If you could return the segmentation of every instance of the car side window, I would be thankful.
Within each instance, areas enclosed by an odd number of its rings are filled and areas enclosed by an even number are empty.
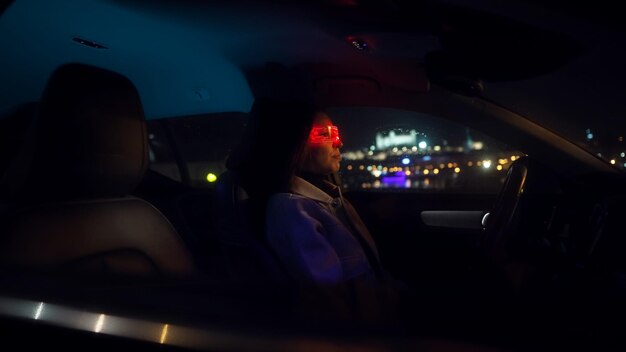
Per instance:
[[[163,121],[158,120],[147,121],[149,149],[149,168],[154,171],[177,181],[182,182],[181,173],[177,164],[175,154],[163,122]]]
[[[239,141],[247,119],[247,114],[236,112],[172,118],[163,121],[171,134],[171,140],[180,156],[181,165],[187,169],[180,174],[189,174],[189,184],[194,187],[211,187],[220,175],[226,170],[225,161],[231,150]],[[151,167],[155,171],[163,173],[170,167],[178,168],[175,159],[171,160],[165,157],[159,159],[160,155],[155,153],[156,158]],[[157,130],[149,127],[151,134]]]
[[[509,165],[523,154],[501,142],[469,128],[444,119],[421,113],[395,109],[377,108],[334,108],[327,111],[339,129],[343,141],[341,174],[345,190],[365,190],[369,191],[402,190],[414,192],[497,194],[501,188]]]

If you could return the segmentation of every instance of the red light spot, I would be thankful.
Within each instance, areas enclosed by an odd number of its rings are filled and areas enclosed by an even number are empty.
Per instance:
[[[310,143],[315,144],[320,144],[328,142],[332,142],[333,147],[340,147],[342,142],[340,138],[337,126],[330,125],[323,127],[313,127],[310,133],[309,139]]]

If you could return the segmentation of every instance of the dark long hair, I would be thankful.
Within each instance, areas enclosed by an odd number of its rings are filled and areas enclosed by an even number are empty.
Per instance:
[[[251,111],[249,120],[241,141],[228,158],[226,163],[227,169],[237,171],[243,186],[251,197],[263,205],[272,194],[288,191],[294,176],[299,172],[305,155],[307,139],[316,116],[320,111],[317,107],[307,103],[292,101],[281,101],[264,98],[255,102]]]

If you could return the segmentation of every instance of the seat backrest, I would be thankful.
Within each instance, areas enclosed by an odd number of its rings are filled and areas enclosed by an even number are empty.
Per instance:
[[[239,245],[247,245],[253,240],[250,234],[252,227],[249,217],[249,197],[246,191],[241,185],[237,172],[231,171],[226,171],[221,174],[216,184],[215,191],[215,209],[217,213],[215,225],[218,230],[216,237],[222,244]]]
[[[22,148],[28,129],[35,117],[39,105],[35,102],[30,102],[21,105],[8,115],[0,118],[0,180],[3,180],[6,172],[10,167],[16,168],[18,166],[12,164],[16,161],[16,157]],[[6,205],[10,190],[2,186],[8,186],[0,183],[0,213]]]
[[[126,195],[140,182],[147,167],[148,159],[148,147],[143,109],[137,90],[128,79],[114,72],[81,64],[67,64],[57,69],[51,77],[44,92],[38,114],[25,142],[25,149],[29,151],[20,156],[24,161],[15,164],[28,165],[27,169],[9,169],[2,182],[11,190],[12,209],[4,215],[0,245],[0,263],[4,269],[11,269],[53,272],[153,277],[193,275],[196,271],[191,255],[166,218],[148,202]]]
[[[232,280],[247,282],[260,282],[269,280],[282,284],[287,282],[288,276],[280,263],[265,241],[261,230],[256,228],[251,200],[241,183],[237,172],[231,170],[220,174],[215,190],[214,204],[214,231],[215,237],[223,252],[226,264]]]

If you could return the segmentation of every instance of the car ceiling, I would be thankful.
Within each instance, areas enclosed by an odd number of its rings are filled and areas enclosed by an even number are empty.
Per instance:
[[[283,71],[299,68],[317,75],[312,79],[331,78],[331,82],[322,82],[321,87],[347,104],[366,102],[394,106],[389,97],[422,93],[429,88],[423,66],[430,54],[447,49],[439,31],[442,23],[431,18],[434,3],[457,6],[471,5],[480,10],[494,9],[490,1],[448,1],[418,2],[381,0],[273,1],[115,0],[15,0],[0,19],[0,46],[11,49],[9,55],[0,55],[0,75],[4,84],[0,96],[0,116],[7,114],[24,102],[37,101],[51,72],[64,62],[81,62],[110,69],[128,76],[138,87],[148,119],[228,111],[248,111],[255,96],[276,89],[266,82],[278,79]],[[553,42],[533,39],[546,34],[536,31],[520,45],[517,37],[501,50],[503,28],[497,27],[487,18],[479,16],[477,21],[468,20],[457,23],[458,33],[472,33],[473,37],[462,36],[446,43],[461,44],[448,51],[444,58],[466,58],[487,68],[497,68],[496,72],[478,72],[475,78],[492,80],[486,91],[488,96],[527,115],[545,114],[548,94],[538,94],[537,87],[557,86],[564,77],[536,85],[528,76],[552,72],[572,61],[584,67],[568,66],[569,82],[573,82],[584,73],[592,84],[598,85],[584,60],[577,60],[578,48],[567,43],[560,48],[555,42],[563,43],[560,37]],[[521,6],[500,6],[499,14],[510,19],[522,20],[547,30],[564,29],[593,47],[597,37],[580,35],[586,28],[552,13],[533,15],[533,9],[523,2]],[[560,58],[545,67],[524,67],[535,57]],[[579,108],[547,109],[557,115],[569,115],[577,111],[591,112],[596,106],[590,103],[587,110]],[[369,51],[360,51],[350,44],[350,38],[362,38],[371,46]],[[474,67],[443,67],[456,74],[476,73]],[[74,42],[76,37],[102,45],[107,49],[96,49]],[[620,112],[613,96],[602,96],[612,111]],[[374,90],[391,92],[377,101],[367,94]],[[563,91],[560,95],[566,101],[583,93]],[[581,81],[571,86],[587,90],[590,83]],[[525,72],[528,77],[507,77],[511,72]],[[519,32],[521,27],[506,28],[511,33]],[[458,60],[444,60],[445,63],[459,64]],[[353,92],[351,98],[337,93]],[[338,85],[336,77],[345,78]],[[538,24],[537,17],[547,18]],[[503,78],[516,80],[503,83]]]
[[[248,111],[253,100],[253,93],[245,75],[246,70],[272,62],[287,66],[311,63],[332,63],[372,70],[367,57],[346,42],[347,29],[333,26],[331,20],[321,25],[313,18],[318,15],[297,7],[276,11],[275,7],[246,3],[246,11],[242,11],[241,3],[224,2],[216,6],[205,6],[199,11],[193,7],[170,5],[147,7],[140,2],[101,0],[16,0],[0,18],[0,46],[11,49],[10,54],[0,56],[0,74],[3,78],[4,91],[0,96],[0,114],[8,112],[21,102],[38,101],[48,76],[55,68],[66,62],[80,62],[107,68],[125,75],[135,83],[140,93],[147,117],[154,118],[226,111]],[[390,44],[387,50],[395,55],[417,62],[423,54],[437,46],[437,40],[431,35],[405,36],[402,45]],[[75,37],[107,47],[98,49],[77,43]]]

